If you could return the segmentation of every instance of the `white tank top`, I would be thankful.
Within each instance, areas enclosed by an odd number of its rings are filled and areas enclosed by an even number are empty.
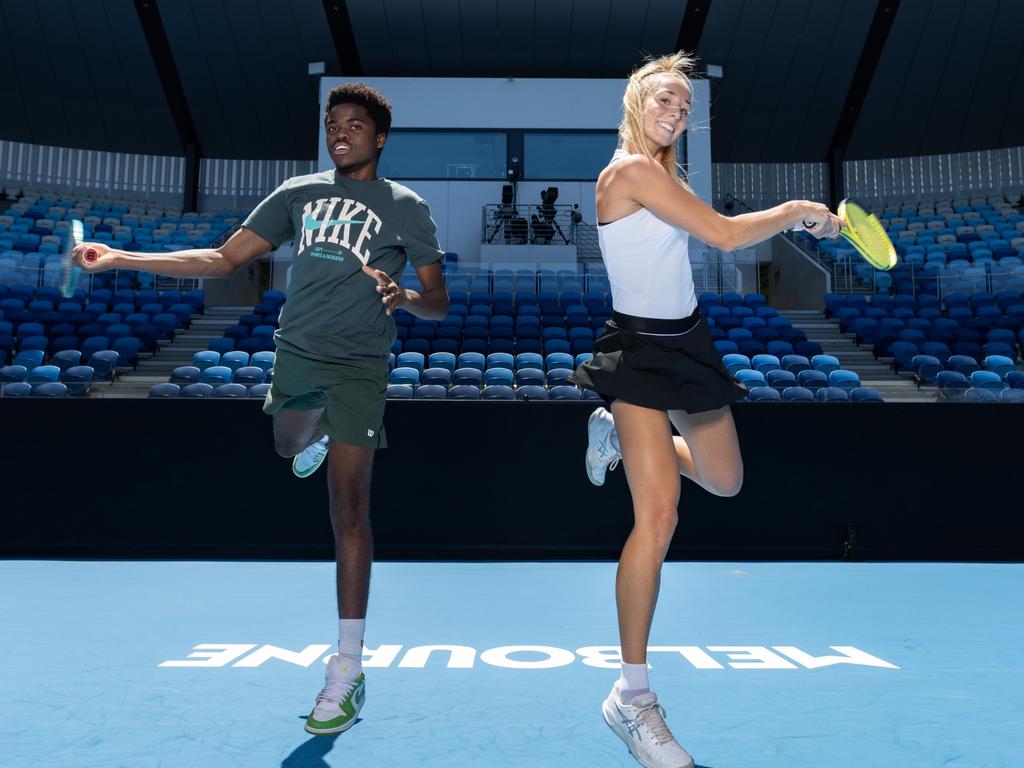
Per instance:
[[[644,208],[613,222],[598,225],[600,247],[611,285],[613,308],[620,313],[640,317],[663,319],[679,319],[687,317],[695,311],[697,304],[688,251],[688,233],[662,220]],[[616,149],[611,162],[629,155],[624,149]]]

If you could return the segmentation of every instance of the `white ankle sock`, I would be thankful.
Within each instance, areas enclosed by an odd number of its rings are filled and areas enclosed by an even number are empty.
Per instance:
[[[346,678],[355,679],[361,673],[362,665],[362,650],[365,627],[365,619],[339,619],[339,660],[347,665]]]
[[[646,662],[639,664],[621,663],[621,673],[618,683],[620,700],[625,704],[629,704],[635,697],[649,692],[648,669]]]

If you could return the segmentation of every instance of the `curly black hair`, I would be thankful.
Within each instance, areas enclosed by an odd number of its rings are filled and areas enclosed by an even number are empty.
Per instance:
[[[364,83],[348,83],[338,86],[329,92],[324,115],[325,121],[334,107],[340,104],[350,103],[364,106],[374,124],[376,133],[388,134],[390,130],[392,117],[390,102],[380,93]]]

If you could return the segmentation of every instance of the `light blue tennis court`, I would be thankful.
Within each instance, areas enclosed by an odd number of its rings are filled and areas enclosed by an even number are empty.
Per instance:
[[[0,561],[3,652],[0,661],[0,764],[6,767],[208,766],[212,767],[437,766],[632,766],[636,764],[600,718],[599,706],[615,677],[614,563],[383,563],[375,566],[368,627],[367,700],[360,723],[340,737],[310,737],[301,727],[322,681],[322,663],[336,641],[332,565],[326,563]],[[652,680],[678,738],[704,768],[779,766],[790,768],[1021,766],[1024,759],[1024,571],[1019,564],[936,564],[668,563],[652,638]]]

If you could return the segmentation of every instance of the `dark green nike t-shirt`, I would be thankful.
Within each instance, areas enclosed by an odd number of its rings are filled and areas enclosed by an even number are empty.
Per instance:
[[[279,348],[319,361],[353,363],[364,361],[375,364],[386,357],[396,334],[394,320],[387,316],[374,279],[361,270],[364,265],[381,270],[398,280],[408,260],[416,268],[444,259],[436,237],[436,228],[426,203],[410,189],[387,179],[360,181],[350,180],[334,170],[286,180],[249,215],[243,225],[276,247],[294,238],[296,251],[287,298],[279,319],[280,327],[275,336]]]

